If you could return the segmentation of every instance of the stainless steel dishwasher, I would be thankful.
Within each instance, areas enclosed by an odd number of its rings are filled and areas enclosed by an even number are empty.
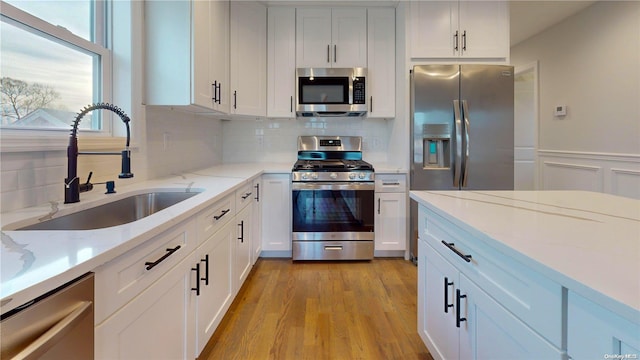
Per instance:
[[[94,273],[88,273],[1,316],[0,323],[0,336],[1,342],[0,359],[94,359]]]

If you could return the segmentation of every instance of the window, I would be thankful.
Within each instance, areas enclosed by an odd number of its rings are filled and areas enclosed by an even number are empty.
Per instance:
[[[107,1],[95,0],[57,0],[40,1],[9,0],[0,2],[1,19],[0,26],[0,70],[2,105],[0,124],[3,130],[8,129],[32,130],[37,129],[54,129],[69,130],[78,111],[89,104],[109,100],[110,51],[107,47],[106,30]],[[108,124],[101,122],[100,112],[94,112],[87,115],[80,124],[80,129],[101,131],[108,130]]]

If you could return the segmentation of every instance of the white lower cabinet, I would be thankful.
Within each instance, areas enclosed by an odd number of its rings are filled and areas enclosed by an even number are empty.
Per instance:
[[[232,265],[235,237],[235,222],[229,221],[196,250],[197,258],[201,265],[200,295],[196,297],[196,321],[197,327],[195,356],[200,354],[222,319],[233,300],[234,296],[232,276]]]
[[[103,322],[95,327],[95,359],[130,359],[134,360],[143,359],[192,359],[194,354],[195,336],[195,319],[194,302],[197,295],[191,289],[195,282],[195,274],[192,270],[193,258],[189,256],[183,260],[166,274]],[[103,299],[95,298],[98,302]]]
[[[233,273],[234,279],[233,284],[234,292],[236,294],[248,276],[252,268],[252,226],[252,213],[253,207],[247,204],[236,216],[236,234],[234,242],[234,268]]]
[[[173,227],[108,263],[96,269],[96,310],[95,349],[96,359],[193,359],[198,357],[212,336],[252,269],[256,249],[253,245],[255,233],[254,228],[259,226],[260,217],[254,217],[254,210],[258,205],[261,179],[246,182],[232,194],[225,196],[189,219]]]
[[[263,174],[262,181],[261,199],[262,205],[262,254],[269,256],[268,252],[272,252],[278,256],[283,256],[287,253],[291,255],[292,244],[291,240],[292,234],[291,218],[292,220],[291,209],[292,205],[291,200],[291,173],[285,174]]]
[[[435,359],[562,359],[563,352],[547,341],[476,285],[434,249],[423,241],[419,241],[419,284],[419,334],[430,350]]]
[[[262,179],[263,178],[259,177],[253,180],[253,188],[254,194],[252,206],[252,241],[251,245],[252,249],[252,254],[251,261],[254,265],[260,256],[262,249],[262,225],[262,205],[260,195],[262,184]]]
[[[406,230],[406,208],[407,204],[406,183],[406,176],[403,174],[376,174],[375,186],[376,206],[374,222],[375,234],[375,250],[380,254],[381,251],[404,251],[406,248],[407,235]]]
[[[567,353],[573,359],[637,359],[640,355],[640,324],[629,320],[595,303],[572,291],[568,291],[568,332]]]

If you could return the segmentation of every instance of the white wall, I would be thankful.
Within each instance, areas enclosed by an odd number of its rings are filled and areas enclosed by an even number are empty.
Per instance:
[[[548,30],[511,48],[511,62],[518,67],[539,60],[540,86],[540,149],[628,154],[640,154],[640,64],[640,2],[627,1],[617,2],[604,1],[596,3]],[[553,117],[554,106],[562,104],[567,105],[569,113],[563,118]]]
[[[516,67],[539,61],[539,153],[538,181],[541,189],[579,189],[606,192],[640,199],[640,40],[640,2],[628,1],[602,1],[593,5],[539,34],[511,48],[511,61]],[[556,105],[567,105],[567,116],[554,118],[553,111]]]

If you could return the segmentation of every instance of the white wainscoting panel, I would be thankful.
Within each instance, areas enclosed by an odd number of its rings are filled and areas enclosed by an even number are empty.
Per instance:
[[[630,154],[613,154],[557,151],[547,150],[538,150],[538,177],[540,190],[581,190],[602,192],[620,196],[640,199],[640,155]]]

